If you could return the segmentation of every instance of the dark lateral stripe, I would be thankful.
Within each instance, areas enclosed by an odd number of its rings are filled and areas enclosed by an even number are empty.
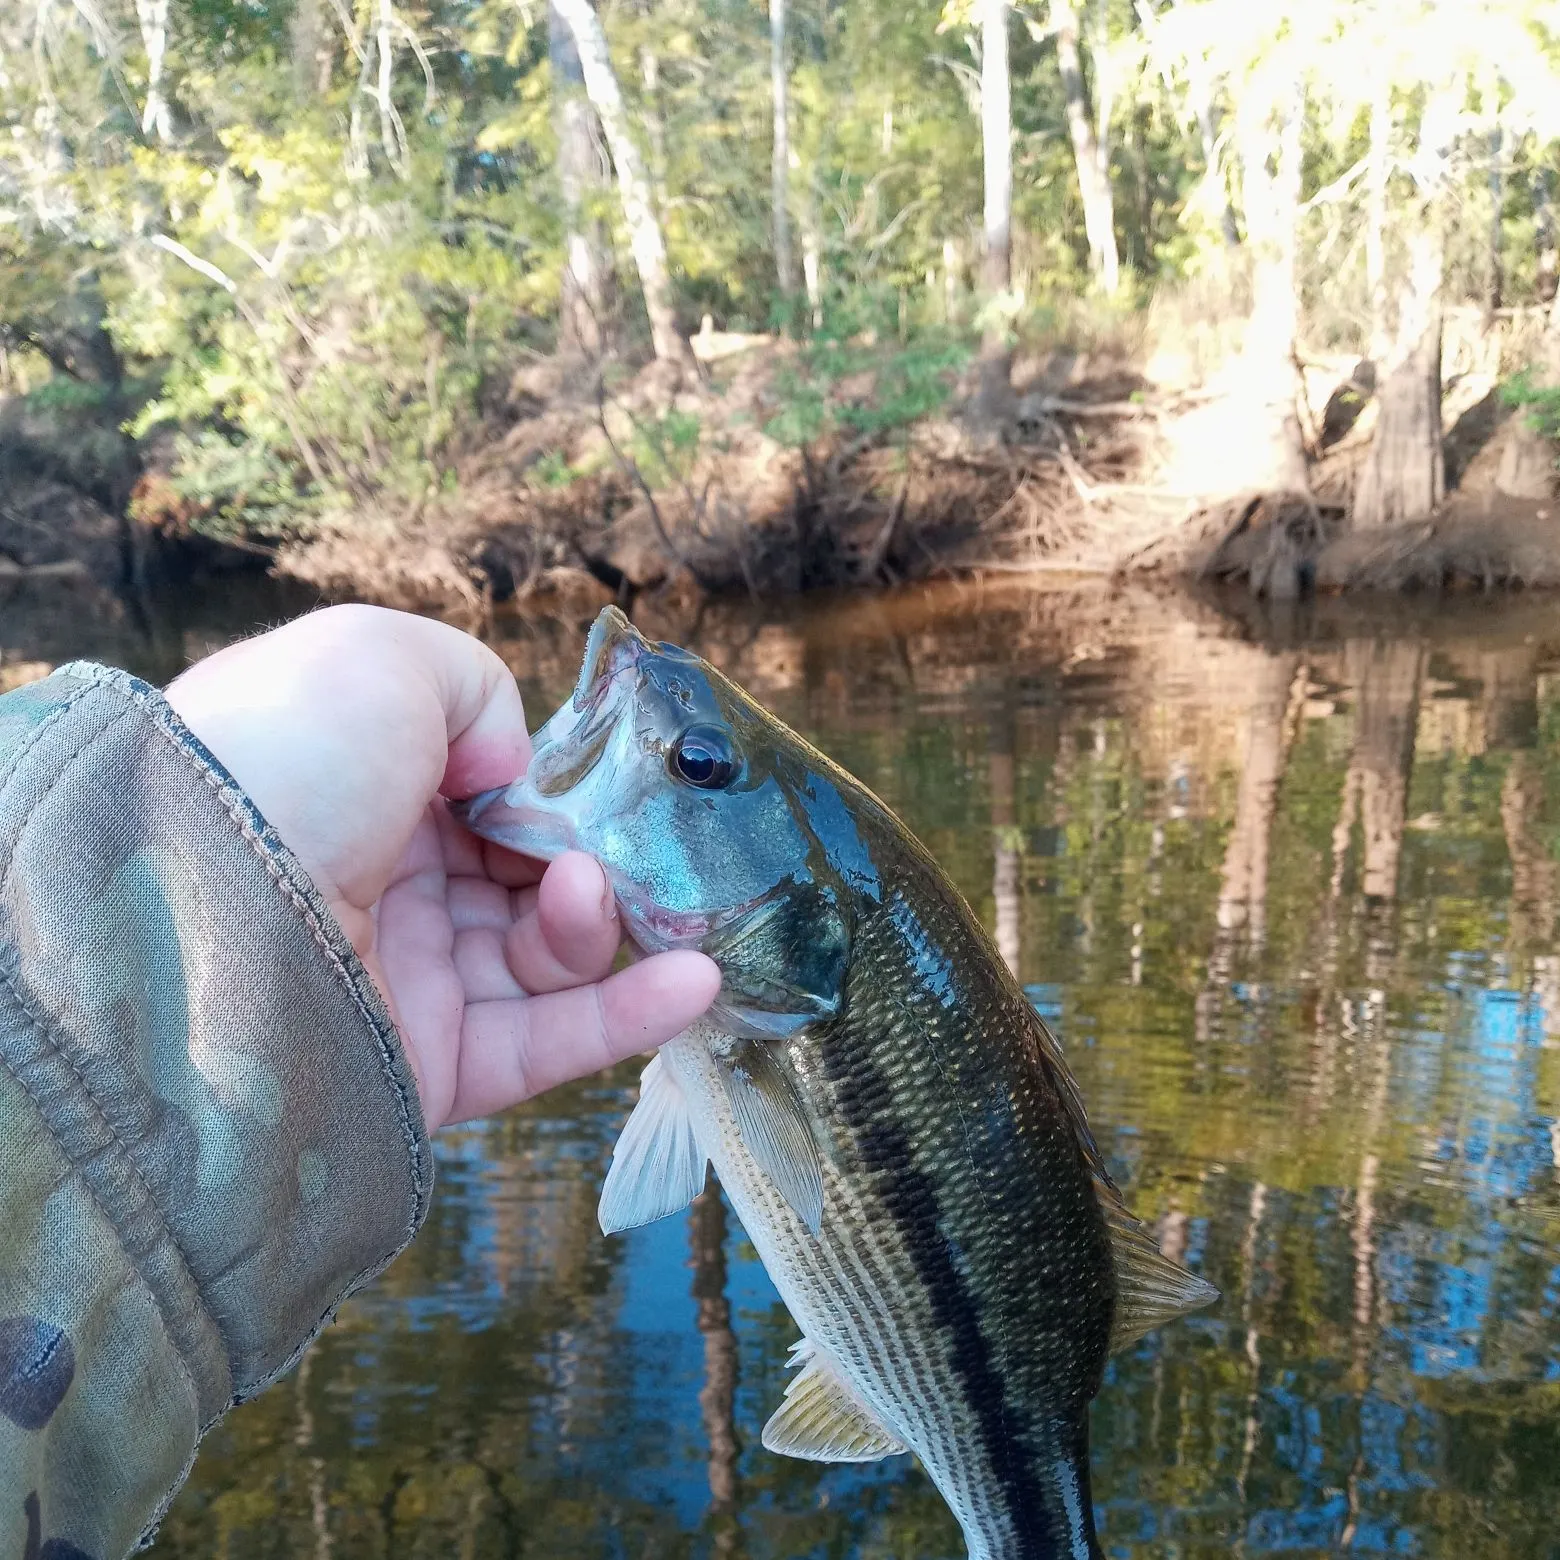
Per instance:
[[[998,1507],[1013,1521],[1015,1547],[1003,1560],[1057,1560],[1056,1521],[1053,1493],[1043,1486],[1023,1449],[1019,1415],[1010,1426],[1002,1384],[980,1325],[975,1300],[940,1229],[938,1204],[932,1182],[916,1165],[910,1143],[893,1116],[890,1089],[863,1049],[842,1047],[838,1050],[854,1049],[853,1065],[833,1078],[838,1104],[851,1130],[864,1167],[874,1176],[874,1191],[898,1229],[938,1328],[947,1342],[951,1364],[976,1415],[981,1448],[1002,1489]],[[828,1044],[821,1048],[825,1061],[843,1061]]]

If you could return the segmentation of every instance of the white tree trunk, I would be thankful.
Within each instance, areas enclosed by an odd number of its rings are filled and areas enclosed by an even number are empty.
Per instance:
[[[606,309],[608,266],[605,240],[597,217],[588,208],[603,184],[603,169],[595,138],[595,116],[585,92],[583,73],[574,35],[555,3],[548,6],[549,50],[557,151],[556,168],[564,214],[565,234],[560,310],[560,343],[564,350],[595,357],[605,348],[607,332]]]
[[[1011,289],[1011,216],[1012,194],[1011,113],[1008,37],[1009,0],[978,0],[982,37],[981,105],[984,184],[984,248],[982,278],[988,319],[982,345],[981,397],[985,415],[994,417],[1006,401],[1010,389],[1011,359],[1007,323],[1000,301]]]
[[[1385,237],[1388,183],[1391,170],[1391,114],[1390,83],[1383,73],[1372,98],[1369,125],[1369,158],[1366,193],[1365,248],[1366,277],[1370,308],[1370,358],[1379,366],[1390,351],[1385,255]]]
[[[1503,303],[1504,278],[1503,227],[1502,217],[1505,194],[1503,127],[1497,114],[1489,134],[1489,159],[1487,175],[1491,204],[1491,220],[1489,234],[1488,267],[1486,302],[1486,319],[1490,324]]]
[[[296,92],[301,100],[323,96],[329,89],[332,75],[334,46],[332,37],[326,30],[322,0],[296,0],[288,25],[289,47]]]
[[[1244,337],[1237,373],[1242,416],[1250,425],[1233,438],[1232,461],[1249,463],[1247,487],[1306,492],[1309,483],[1297,408],[1299,381],[1294,359],[1298,312],[1295,266],[1301,168],[1301,132],[1305,102],[1303,88],[1298,85],[1269,115],[1252,113],[1240,124],[1240,145],[1248,243],[1252,252],[1253,307]],[[1273,154],[1274,173],[1268,174],[1269,154]]]
[[[659,96],[659,56],[652,47],[641,46],[639,56],[644,105],[643,115],[650,153],[649,173],[656,209],[665,209],[667,160],[664,125]]]
[[[693,358],[687,339],[678,325],[665,245],[644,163],[630,133],[628,117],[604,32],[590,0],[552,0],[572,31],[579,55],[586,91],[601,123],[613,161],[630,244],[649,316],[654,354],[658,360],[692,368]]]
[[[782,300],[789,300],[796,289],[791,243],[788,200],[789,172],[788,62],[786,40],[786,0],[769,0],[772,115],[772,157],[771,161],[772,237],[777,283]]]
[[[1399,299],[1395,346],[1385,379],[1378,379],[1378,421],[1370,450],[1361,471],[1350,518],[1357,529],[1429,517],[1445,497],[1445,476],[1441,412],[1441,293],[1444,269],[1442,196],[1449,186],[1464,83],[1458,79],[1432,92],[1425,105],[1413,169],[1419,193],[1416,227],[1408,239],[1409,269]]]
[[[802,224],[803,253],[802,258],[803,279],[812,330],[816,333],[823,329],[824,321],[821,258],[821,232],[815,207],[810,202],[804,209]]]
[[[1548,168],[1539,168],[1534,175],[1534,191],[1536,259],[1535,289],[1539,301],[1553,305],[1550,329],[1560,333],[1560,235],[1557,230],[1553,197],[1554,172]]]
[[[1113,199],[1108,174],[1108,155],[1091,120],[1086,101],[1079,49],[1079,23],[1076,0],[1052,0],[1051,10],[1067,116],[1084,213],[1085,230],[1094,278],[1107,293],[1114,293],[1119,285],[1119,257],[1115,239]]]
[[[155,134],[160,141],[167,142],[171,137],[171,117],[164,87],[168,15],[168,0],[137,0],[136,10],[147,58],[147,91],[141,126],[142,133],[149,136]]]

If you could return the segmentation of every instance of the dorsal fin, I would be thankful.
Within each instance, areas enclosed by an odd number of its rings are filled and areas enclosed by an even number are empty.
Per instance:
[[[1116,1296],[1110,1344],[1112,1352],[1128,1346],[1159,1325],[1215,1302],[1221,1296],[1215,1287],[1163,1255],[1147,1229],[1128,1211],[1121,1193],[1110,1174],[1088,1122],[1084,1102],[1056,1040],[1031,1001],[1041,1063],[1055,1087],[1095,1186],[1107,1223],[1112,1251]]]
[[[1162,1254],[1148,1230],[1126,1210],[1118,1190],[1095,1183],[1109,1231],[1112,1250],[1116,1293],[1110,1344],[1113,1352],[1133,1343],[1157,1326],[1217,1301],[1221,1294],[1214,1286]]]
[[[1095,1179],[1119,1199],[1119,1194],[1092,1131],[1081,1092],[1067,1065],[1060,1045],[1026,991],[1026,1007],[1032,1019],[1038,1054],[1043,1069],[1055,1090],[1089,1170]]]
[[[793,1347],[790,1365],[802,1365],[801,1373],[788,1384],[783,1403],[764,1426],[761,1443],[772,1452],[820,1462],[867,1462],[906,1452],[908,1448],[876,1419],[855,1395],[830,1358],[804,1337]]]

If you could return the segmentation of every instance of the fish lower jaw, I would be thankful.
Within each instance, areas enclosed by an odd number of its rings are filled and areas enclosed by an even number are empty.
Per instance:
[[[668,910],[652,904],[639,904],[619,892],[618,898],[635,940],[646,952],[657,952],[675,948],[696,947],[708,936],[715,920],[709,913],[700,911],[679,912]]]
[[[545,861],[556,859],[576,846],[576,830],[572,821],[553,807],[527,800],[523,781],[513,786],[488,792],[453,806],[452,811],[458,820],[475,835],[523,855]]]

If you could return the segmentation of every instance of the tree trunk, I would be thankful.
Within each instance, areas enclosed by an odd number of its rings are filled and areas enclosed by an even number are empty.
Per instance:
[[[1496,315],[1503,303],[1504,273],[1503,250],[1503,211],[1505,192],[1503,157],[1503,129],[1498,117],[1491,128],[1489,141],[1488,184],[1491,201],[1491,220],[1489,233],[1488,270],[1485,308],[1486,328],[1492,327]]]
[[[1495,481],[1497,491],[1507,496],[1542,501],[1554,496],[1560,472],[1557,468],[1557,446],[1530,421],[1530,408],[1522,407],[1514,412],[1506,429]],[[1537,383],[1560,388],[1560,306],[1556,307],[1531,368]]]
[[[790,321],[790,302],[795,292],[795,275],[791,244],[788,200],[789,162],[788,65],[786,34],[786,0],[769,0],[772,119],[771,197],[772,203],[772,244],[777,283],[788,325]]]
[[[596,358],[607,345],[607,244],[598,218],[591,209],[603,183],[603,170],[595,134],[595,116],[585,92],[583,72],[573,33],[555,3],[548,4],[549,46],[557,152],[556,168],[564,215],[564,256],[560,310],[560,345],[563,350]]]
[[[811,196],[803,207],[801,224],[803,280],[811,327],[814,333],[821,332],[824,324],[821,259],[822,234],[815,200]]]
[[[1388,185],[1391,169],[1391,112],[1390,83],[1383,74],[1372,99],[1369,126],[1369,158],[1366,193],[1365,259],[1370,311],[1370,359],[1378,366],[1385,362],[1392,346],[1387,315],[1388,299],[1386,283],[1385,242]]]
[[[1190,205],[1197,207],[1210,216],[1217,211],[1221,231],[1226,249],[1233,250],[1239,245],[1239,230],[1230,197],[1218,145],[1219,118],[1215,104],[1210,69],[1205,61],[1194,59],[1187,62],[1189,76],[1188,89],[1197,124],[1205,169]]]
[[[296,0],[289,21],[289,49],[296,94],[302,101],[322,96],[329,90],[333,61],[333,49],[330,34],[325,25],[324,0]]]
[[[1241,126],[1242,179],[1248,243],[1252,253],[1253,302],[1236,371],[1235,394],[1240,398],[1238,439],[1232,432],[1232,469],[1240,469],[1247,489],[1308,493],[1309,482],[1297,404],[1300,386],[1294,357],[1298,313],[1295,262],[1301,168],[1301,133],[1305,103],[1303,88],[1297,85],[1270,116],[1250,115]],[[1274,159],[1274,172],[1267,171],[1270,153]]]
[[[1392,365],[1378,389],[1378,420],[1372,444],[1361,472],[1353,503],[1352,524],[1360,529],[1430,516],[1445,498],[1445,478],[1441,410],[1441,284],[1443,261],[1441,236],[1434,228],[1411,236],[1409,276],[1399,300],[1397,344]]]
[[[653,48],[643,45],[639,54],[644,106],[643,116],[649,145],[649,174],[656,210],[666,209],[666,173],[667,161],[664,124],[659,97],[659,57]]]
[[[1560,333],[1560,236],[1557,232],[1553,194],[1554,173],[1552,169],[1544,167],[1537,170],[1534,176],[1533,200],[1535,215],[1536,268],[1535,289],[1538,300],[1543,303],[1553,303],[1557,306],[1551,322],[1551,329]]]
[[[1084,212],[1085,229],[1094,280],[1109,294],[1119,287],[1119,260],[1114,231],[1113,199],[1108,174],[1108,153],[1089,116],[1079,54],[1079,24],[1076,0],[1052,0],[1052,18],[1057,40],[1058,62],[1065,98],[1067,118]]]
[[[1378,420],[1375,435],[1357,484],[1351,519],[1355,528],[1367,528],[1430,516],[1445,496],[1445,476],[1441,412],[1441,290],[1445,265],[1440,196],[1448,183],[1464,84],[1459,77],[1431,91],[1423,111],[1414,174],[1419,192],[1416,228],[1408,240],[1409,266],[1399,297],[1395,346],[1385,379],[1378,378]]]
[[[1010,85],[1008,39],[1009,0],[979,0],[982,41],[981,101],[984,187],[984,250],[982,278],[986,319],[981,351],[980,378],[981,415],[988,421],[998,421],[1005,413],[1011,390],[1011,347],[1004,303],[1011,286],[1011,216],[1012,182]]]
[[[155,135],[159,141],[166,142],[171,139],[171,122],[169,106],[164,87],[168,20],[168,0],[136,0],[137,15],[147,58],[147,90],[141,126],[143,135]]]
[[[552,0],[574,35],[586,91],[600,122],[610,150],[633,255],[649,317],[654,354],[657,360],[692,369],[694,362],[690,346],[679,325],[662,232],[652,199],[649,181],[642,158],[630,132],[629,121],[603,29],[590,0]]]

